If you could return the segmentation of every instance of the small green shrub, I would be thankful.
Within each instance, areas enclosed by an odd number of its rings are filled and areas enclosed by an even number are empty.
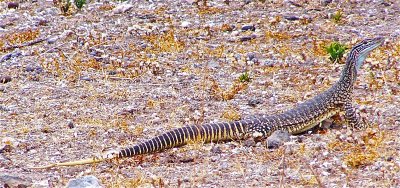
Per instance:
[[[80,11],[81,9],[82,8],[85,3],[86,5],[86,0],[75,0],[75,4]]]
[[[326,52],[330,55],[330,59],[332,62],[336,62],[340,60],[343,57],[344,53],[347,49],[347,47],[337,42],[333,42],[326,48]]]
[[[63,13],[63,14],[67,14],[69,9],[71,5],[71,4],[70,0],[67,0],[64,4],[61,0],[60,3],[61,3],[60,8]]]
[[[341,20],[343,16],[343,15],[342,11],[338,10],[340,11],[336,11],[335,14],[332,15],[332,19],[333,19],[335,23],[339,23]]]
[[[250,82],[251,80],[250,76],[248,72],[246,72],[242,74],[239,76],[239,81],[243,83],[244,82]]]

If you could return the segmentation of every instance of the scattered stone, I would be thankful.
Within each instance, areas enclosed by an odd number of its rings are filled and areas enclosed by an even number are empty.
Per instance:
[[[186,28],[192,25],[191,22],[185,21],[184,20],[181,24],[181,28],[182,27]]]
[[[69,180],[69,181],[66,187],[69,188],[101,188],[102,186],[100,184],[98,179],[94,176],[90,175],[91,176],[85,176],[80,178]]]
[[[6,89],[6,87],[0,86],[0,92],[1,92],[5,93]]]
[[[50,187],[49,184],[49,180],[45,179],[45,180],[34,182],[33,181],[32,187],[37,188],[45,188]]]
[[[323,0],[322,3],[325,7],[326,6],[329,5],[332,1],[333,0]]]
[[[124,3],[122,4],[121,4],[114,8],[113,11],[114,14],[118,14],[126,12],[132,9],[134,6],[130,4]]]
[[[267,143],[266,147],[270,149],[275,149],[282,145],[286,142],[290,141],[290,135],[287,131],[277,130],[279,131],[275,131],[272,135],[267,138]]]
[[[331,125],[332,127],[333,121],[329,119],[327,119],[323,121],[322,122],[320,125],[321,128],[324,129],[330,129]]]
[[[108,75],[116,75],[117,73],[118,72],[114,70],[110,70],[108,73]]]
[[[75,127],[72,121],[69,121],[67,125],[69,129],[70,128],[71,129]]]
[[[252,138],[245,140],[243,143],[244,146],[249,147],[256,146],[256,143],[254,139]]]
[[[58,36],[54,36],[49,38],[48,37],[47,42],[49,44],[53,44],[60,38]]]
[[[300,18],[296,16],[291,15],[289,16],[284,16],[285,19],[291,21],[299,20]]]
[[[254,25],[247,25],[242,27],[242,31],[249,31],[247,30],[255,31],[255,29],[256,29]]]
[[[248,106],[257,107],[255,106],[262,103],[262,101],[258,99],[250,99],[246,102],[249,102],[246,104],[250,105]]]
[[[303,6],[297,3],[292,1],[288,1],[288,3],[294,6],[299,7],[303,7]]]
[[[88,76],[83,76],[79,78],[81,79],[79,80],[88,81],[92,81],[93,79]]]
[[[11,152],[12,148],[11,145],[7,144],[2,145],[4,146],[0,146],[0,153],[6,153]]]
[[[185,163],[194,162],[194,158],[193,157],[190,157],[186,158],[180,159],[180,162]]]
[[[226,169],[230,166],[229,165],[228,163],[224,161],[224,162],[221,163],[220,166],[221,169]]]
[[[242,42],[251,40],[256,38],[256,36],[255,35],[251,35],[249,36],[245,36],[240,38],[241,43]]]
[[[256,54],[252,52],[251,52],[247,53],[246,57],[247,55],[247,60],[250,61],[251,61],[256,58]]]
[[[222,153],[222,151],[220,147],[216,146],[214,146],[213,148],[212,146],[211,152],[213,153],[217,153],[218,154]]]
[[[9,82],[13,79],[9,76],[0,76],[0,83],[3,83],[4,84]]]
[[[17,9],[19,7],[19,3],[15,2],[9,2],[7,6],[9,10],[10,9]]]
[[[0,185],[4,186],[5,188],[8,187],[12,187],[23,188],[30,187],[31,185],[31,180],[27,180],[16,176],[6,175],[0,175]]]
[[[26,72],[34,72],[38,73],[42,72],[42,68],[38,66],[37,67],[33,66],[27,66],[25,69]]]

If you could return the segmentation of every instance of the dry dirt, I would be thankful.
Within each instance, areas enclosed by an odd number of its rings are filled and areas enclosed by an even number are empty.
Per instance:
[[[206,5],[189,1],[174,1],[90,2],[81,11],[73,10],[63,15],[60,9],[50,1],[21,2],[16,10],[7,8],[8,2],[0,0],[0,77],[10,76],[10,82],[0,84],[0,174],[19,177],[30,182],[29,187],[64,187],[70,179],[87,175],[95,175],[105,187],[161,186],[166,187],[400,187],[400,181],[400,96],[400,4],[397,0],[387,1],[335,0],[330,3],[326,0],[208,1]],[[256,114],[271,114],[288,109],[328,88],[339,78],[342,64],[331,63],[324,47],[335,40],[350,47],[362,39],[379,35],[385,37],[385,44],[370,54],[363,67],[354,89],[354,100],[362,115],[373,125],[371,129],[353,132],[341,125],[340,118],[336,118],[334,128],[291,137],[291,141],[276,149],[267,149],[261,141],[253,146],[245,146],[242,141],[223,143],[195,144],[154,154],[100,164],[40,170],[33,170],[28,167],[95,156],[110,148],[123,148],[145,140],[173,128],[191,124],[226,121],[239,117],[243,118]],[[251,80],[247,86],[234,91],[230,89],[244,72],[250,73]],[[225,101],[215,93],[216,88],[232,96]],[[242,26],[254,26],[255,30],[244,31]],[[39,43],[13,48],[34,41]]]

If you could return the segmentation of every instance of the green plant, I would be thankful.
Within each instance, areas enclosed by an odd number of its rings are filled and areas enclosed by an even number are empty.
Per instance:
[[[333,42],[326,48],[326,52],[330,55],[330,58],[329,58],[332,62],[336,62],[339,61],[343,56],[346,49],[347,51],[347,47],[346,46],[341,44],[337,42]]]
[[[343,15],[342,11],[338,10],[340,11],[336,11],[335,14],[332,15],[332,20],[333,18],[334,22],[339,23],[341,20],[343,16]]]
[[[251,80],[250,76],[248,72],[246,72],[242,74],[239,76],[239,81],[243,83],[244,82],[250,82]]]
[[[75,4],[80,11],[81,9],[82,8],[85,3],[86,5],[86,0],[75,0]]]
[[[68,13],[69,7],[70,9],[71,4],[70,0],[67,0],[64,4],[61,0],[60,2],[61,2],[60,8],[64,15]]]

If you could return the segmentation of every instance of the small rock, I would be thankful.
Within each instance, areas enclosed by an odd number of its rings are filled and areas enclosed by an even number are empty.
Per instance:
[[[42,72],[42,68],[40,67],[31,66],[27,66],[25,69],[26,72],[34,72],[34,70],[37,74],[38,73]]]
[[[222,162],[220,165],[220,168],[223,169],[227,169],[229,166],[230,165],[226,162]]]
[[[303,6],[295,2],[291,1],[288,2],[288,3],[294,6],[299,7],[303,7]]]
[[[54,36],[49,38],[48,37],[47,42],[49,44],[53,44],[60,38],[58,36]]]
[[[32,187],[39,188],[45,188],[50,187],[49,184],[49,180],[45,179],[45,180],[34,182],[33,181]]]
[[[91,81],[93,80],[89,77],[87,76],[83,76],[79,78],[82,80],[87,81]]]
[[[114,70],[110,70],[108,73],[108,75],[116,75],[117,73],[118,72]]]
[[[255,106],[262,103],[262,101],[258,99],[249,99],[247,102],[248,105],[253,107],[257,107]]]
[[[3,94],[6,90],[6,88],[2,86],[0,86],[0,92],[3,92]]]
[[[256,54],[252,52],[248,53],[247,53],[246,57],[247,55],[247,60],[250,61],[252,61],[255,57],[256,59]]]
[[[291,21],[299,20],[300,18],[296,16],[291,15],[289,16],[284,16],[285,19]]]
[[[31,185],[31,180],[27,180],[16,176],[6,175],[0,175],[0,185],[4,186],[5,188],[8,187],[14,187],[23,188],[30,187]]]
[[[256,143],[254,139],[251,138],[246,140],[243,142],[243,145],[247,147],[256,146]]]
[[[213,148],[212,146],[211,152],[220,154],[221,152],[222,154],[222,149],[221,151],[220,147],[214,146]]]
[[[290,141],[290,135],[287,131],[277,130],[279,131],[275,131],[272,135],[267,138],[267,148],[272,149],[278,148],[278,147],[282,145],[286,142]]]
[[[118,14],[126,12],[132,9],[134,6],[130,4],[124,3],[125,4],[121,4],[114,8],[113,11],[114,14]]]
[[[326,6],[332,2],[332,0],[323,0],[322,3],[325,7]]]
[[[242,27],[242,31],[249,31],[247,30],[255,31],[255,29],[256,29],[254,25],[247,25]]]
[[[234,32],[233,30],[231,34],[234,36],[237,36],[241,33],[239,31],[235,30]]]
[[[75,127],[72,121],[69,121],[67,125],[69,129],[70,128],[71,129]]]
[[[9,76],[0,76],[0,83],[3,83],[4,84],[9,82],[13,79]]]
[[[324,129],[329,129],[333,123],[333,121],[329,119],[322,121],[322,123],[320,125],[321,128]]]
[[[80,178],[69,180],[69,181],[66,187],[69,188],[101,188],[102,186],[100,184],[98,179],[94,176],[90,175],[91,176],[85,176]]]
[[[10,9],[17,9],[19,7],[19,3],[15,2],[9,2],[7,6],[9,10]]]
[[[188,27],[192,24],[190,23],[192,22],[184,21],[181,23],[181,27],[187,28]]]
[[[242,42],[251,40],[256,38],[256,36],[255,35],[251,35],[249,36],[245,36],[240,38],[241,43]]]

